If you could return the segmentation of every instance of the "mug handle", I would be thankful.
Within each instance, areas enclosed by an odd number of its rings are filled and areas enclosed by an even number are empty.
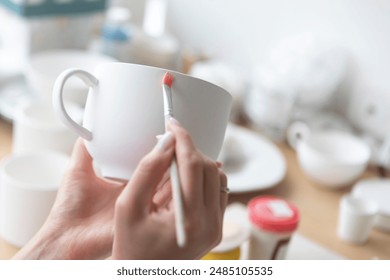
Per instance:
[[[85,128],[81,126],[72,119],[67,112],[64,105],[63,94],[64,86],[67,81],[71,76],[75,76],[79,78],[89,87],[94,88],[98,86],[98,79],[88,72],[80,69],[73,68],[63,71],[57,78],[54,85],[53,92],[53,105],[54,109],[59,116],[63,123],[72,129],[81,137],[88,141],[92,140],[92,132]]]
[[[306,123],[302,122],[294,122],[288,127],[287,134],[287,140],[289,145],[295,150],[297,149],[298,144],[308,138],[308,137],[310,133],[310,129],[308,125]]]

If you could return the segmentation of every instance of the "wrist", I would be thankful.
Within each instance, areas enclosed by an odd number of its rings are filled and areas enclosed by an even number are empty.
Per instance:
[[[48,229],[44,227],[24,246],[20,250],[12,259],[39,260],[61,260],[84,259],[88,258],[82,250],[78,250],[77,246],[75,246],[75,242],[69,233],[70,232],[65,232],[60,229]]]
[[[59,248],[61,248],[60,242],[61,236],[53,231],[53,232],[45,230],[46,229],[41,229],[26,245],[22,247],[19,251],[13,258],[14,259],[38,260],[41,259],[66,259],[63,253],[66,252],[63,250],[59,251]]]

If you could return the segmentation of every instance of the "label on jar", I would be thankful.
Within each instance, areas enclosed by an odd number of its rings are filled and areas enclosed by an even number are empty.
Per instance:
[[[290,242],[290,237],[287,238],[278,240],[275,246],[271,256],[271,260],[281,260],[285,258],[285,257],[289,242]]]

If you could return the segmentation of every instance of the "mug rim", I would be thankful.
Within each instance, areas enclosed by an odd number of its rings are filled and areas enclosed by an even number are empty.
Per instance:
[[[144,69],[150,69],[162,71],[171,73],[187,78],[193,79],[198,81],[199,82],[207,84],[214,87],[218,88],[220,92],[232,100],[233,97],[231,93],[230,93],[225,89],[220,86],[200,78],[187,74],[177,71],[158,67],[140,64],[133,63],[117,62],[105,62],[100,64],[94,69],[93,75],[94,74],[95,74],[103,68],[104,70],[104,67],[117,65],[134,67]],[[211,93],[209,94],[213,94],[215,93]]]
[[[343,196],[341,200],[341,204],[345,207],[345,210],[354,215],[360,216],[362,217],[367,216],[371,216],[376,214],[379,212],[379,208],[378,204],[374,201],[370,199],[358,197],[348,194],[347,194]]]

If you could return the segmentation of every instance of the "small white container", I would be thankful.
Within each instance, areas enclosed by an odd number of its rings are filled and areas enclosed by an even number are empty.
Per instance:
[[[64,125],[58,118],[52,108],[45,104],[35,103],[22,106],[15,114],[15,121],[13,133],[13,152],[16,154],[24,154],[39,153],[53,151],[69,155],[71,154],[74,144],[77,138],[77,134]],[[81,123],[82,109],[75,105],[70,107],[68,104],[68,108],[78,123]]]
[[[7,159],[0,167],[0,235],[6,241],[18,247],[22,247],[31,239],[44,223],[50,211],[55,200],[58,188],[69,162],[69,157],[62,154],[54,153],[47,153],[39,155],[15,155]]]
[[[374,223],[375,218],[379,208],[377,203],[374,201],[362,198],[354,197],[350,195],[347,195],[342,197],[340,204],[340,210],[338,226],[338,234],[339,238],[345,241],[357,244],[362,244],[366,242],[371,231]]]
[[[300,217],[298,209],[292,204],[280,198],[269,196],[261,196],[252,199],[248,205],[248,209],[249,219],[251,223],[251,234],[249,241],[248,259],[253,260],[271,260],[284,259],[289,243],[291,236],[297,228]]]

